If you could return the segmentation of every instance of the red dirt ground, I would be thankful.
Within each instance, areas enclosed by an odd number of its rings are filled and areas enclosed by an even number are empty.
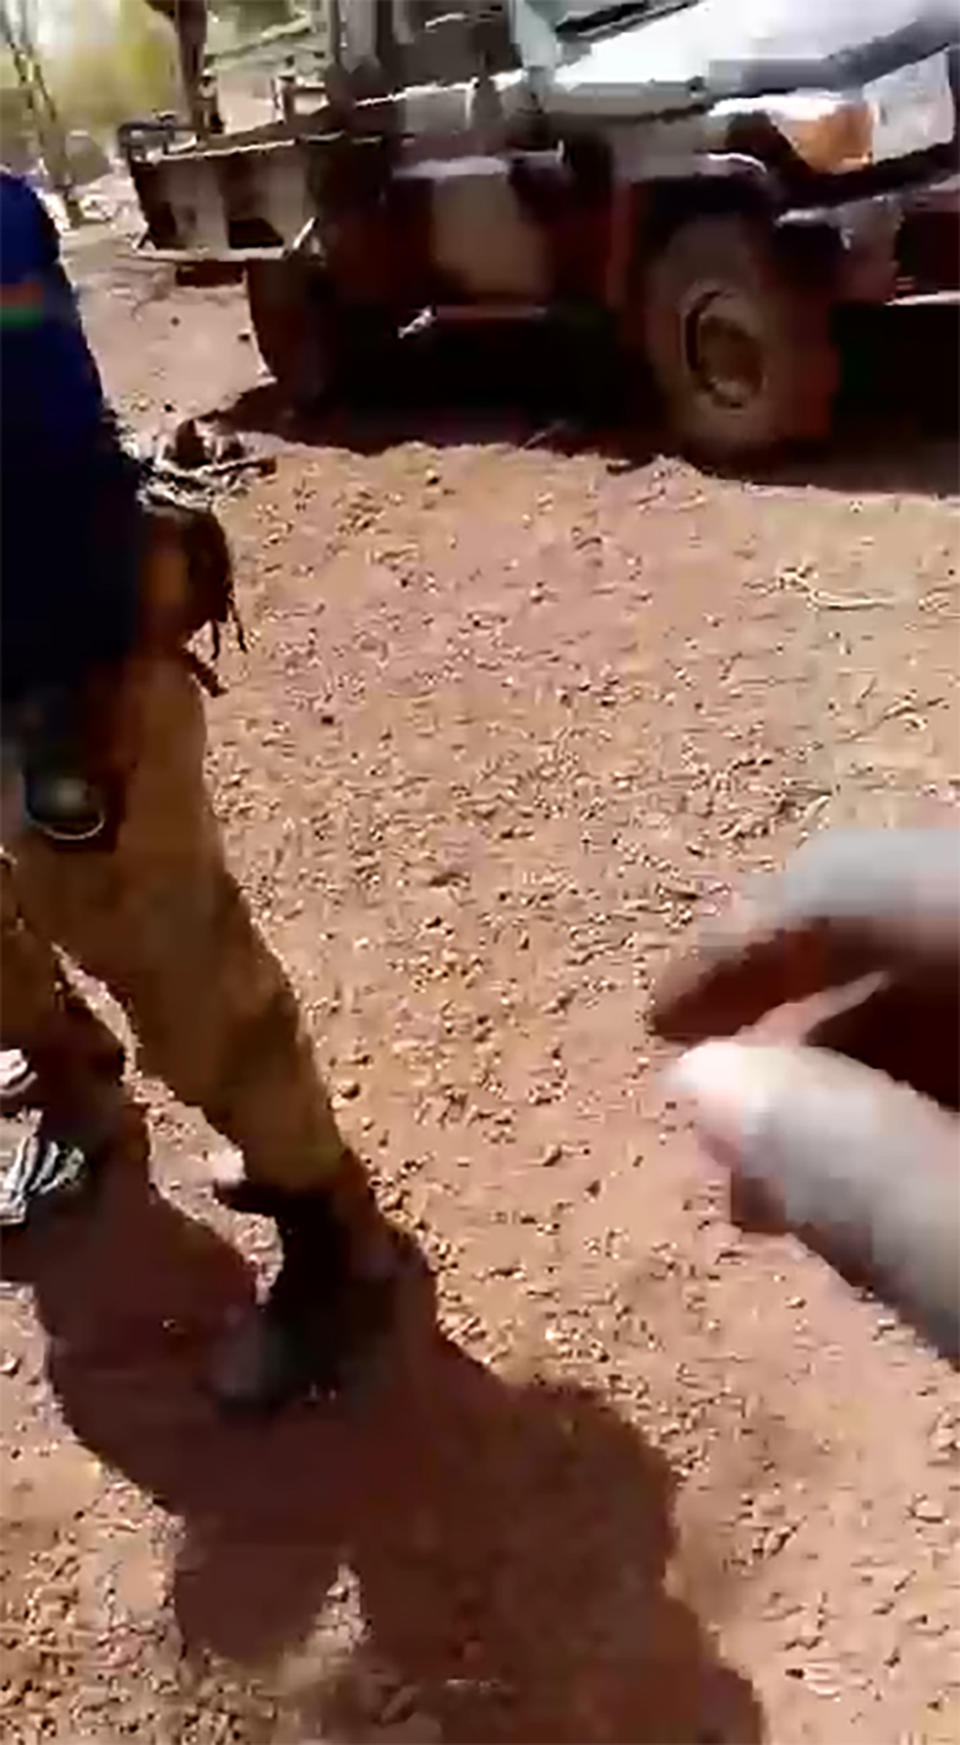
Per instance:
[[[807,833],[834,823],[923,819],[957,803],[956,449],[942,408],[919,403],[912,377],[944,377],[943,333],[900,311],[860,339],[853,392],[831,455],[748,481],[712,478],[658,451],[655,430],[625,440],[579,378],[564,404],[562,359],[533,343],[419,341],[387,400],[308,428],[285,424],[261,375],[239,289],[186,290],[93,231],[75,249],[87,318],[112,394],[141,428],[219,406],[277,466],[223,498],[252,648],[226,656],[227,696],[210,706],[212,780],[235,868],[301,992],[348,1131],[372,1164],[385,1204],[422,1243],[435,1274],[436,1303],[413,1306],[390,1372],[341,1407],[304,1409],[268,1429],[220,1425],[200,1385],[208,1339],[271,1257],[259,1225],[214,1209],[203,1184],[215,1138],[154,1085],[143,1085],[157,1192],[133,1157],[108,1176],[95,1215],[77,1214],[21,1252],[3,1297],[4,1627],[1,1706],[7,1740],[279,1745],[309,1741],[629,1742],[948,1745],[960,1728],[955,1542],[960,1414],[951,1373],[877,1305],[859,1299],[795,1245],[744,1237],[726,1222],[723,1187],[663,1099],[660,1052],[644,1030],[648,991],[679,935],[749,871],[778,864]]]

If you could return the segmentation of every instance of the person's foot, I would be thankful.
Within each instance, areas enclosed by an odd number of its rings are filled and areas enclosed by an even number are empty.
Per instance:
[[[24,1086],[24,1107],[36,1106],[40,1113],[13,1153],[0,1164],[0,1229],[17,1230],[38,1218],[81,1201],[93,1184],[96,1169],[119,1135],[127,1109],[122,1082],[116,1070],[117,1062],[112,1058],[101,1068],[72,1072],[64,1061],[58,1074],[48,1061],[38,1066]],[[122,1054],[118,1044],[119,1068],[122,1073]]]
[[[96,1170],[116,1136],[123,1113],[123,1100],[118,1096],[115,1110],[99,1109],[97,1118],[75,1123],[62,1123],[42,1114],[34,1129],[26,1135],[0,1171],[0,1229],[15,1230],[59,1210],[78,1204],[93,1186]]]
[[[267,1413],[301,1397],[339,1393],[369,1358],[390,1325],[401,1251],[397,1237],[371,1205],[362,1223],[351,1224],[328,1194],[292,1195],[243,1184],[233,1192],[220,1190],[218,1196],[238,1209],[267,1213],[276,1219],[282,1250],[281,1268],[267,1299],[232,1329],[216,1359],[211,1377],[214,1394],[224,1410]]]
[[[0,1117],[12,1117],[29,1107],[36,1097],[38,1081],[36,1071],[24,1054],[18,1049],[0,1050]]]
[[[321,1391],[320,1383],[296,1330],[287,1326],[272,1314],[269,1300],[247,1313],[227,1335],[215,1355],[210,1378],[212,1390],[218,1405],[226,1412],[254,1415],[267,1414],[299,1398]]]
[[[18,1229],[37,1216],[80,1198],[90,1184],[92,1159],[84,1148],[45,1132],[41,1123],[38,1131],[27,1136],[18,1147],[10,1161],[0,1173],[0,1229]]]

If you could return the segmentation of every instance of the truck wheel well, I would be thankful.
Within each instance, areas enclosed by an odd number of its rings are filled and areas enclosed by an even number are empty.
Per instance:
[[[765,226],[772,224],[776,212],[772,195],[758,175],[754,180],[743,176],[694,177],[686,181],[653,183],[637,189],[636,221],[628,289],[628,303],[640,289],[650,262],[684,224],[700,218],[743,217]],[[799,226],[778,232],[777,243],[783,259],[799,282],[816,283],[822,288],[833,280],[842,246],[835,228],[828,225]]]
[[[638,192],[640,209],[637,242],[639,256],[660,249],[685,222],[698,217],[746,216],[761,220],[771,215],[771,202],[763,187],[744,178],[703,176],[684,181],[667,181],[649,184]]]

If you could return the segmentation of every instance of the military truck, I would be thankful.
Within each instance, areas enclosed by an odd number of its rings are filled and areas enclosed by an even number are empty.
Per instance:
[[[127,125],[123,140],[153,249],[175,261],[239,262],[246,276],[252,320],[264,362],[294,401],[345,391],[425,311],[440,321],[600,315],[628,353],[646,358],[678,442],[713,460],[728,461],[827,432],[837,379],[834,320],[839,307],[960,290],[960,203],[957,156],[960,16],[951,0],[611,0],[311,0],[309,13],[255,48],[272,59],[273,111],[262,125],[240,131],[186,128],[171,120]],[[216,66],[207,61],[211,116]]]

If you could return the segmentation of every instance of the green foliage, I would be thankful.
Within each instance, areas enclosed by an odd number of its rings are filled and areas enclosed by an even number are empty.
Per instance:
[[[65,125],[101,134],[112,132],[121,120],[175,106],[178,100],[177,54],[173,32],[139,0],[85,0],[71,36],[46,60],[48,77]]]
[[[46,75],[65,126],[102,136],[111,134],[122,120],[182,105],[175,33],[143,0],[46,0],[47,13],[58,16],[59,29],[47,37],[43,58]],[[212,23],[225,29],[234,40],[247,38],[303,14],[308,0],[209,0]],[[16,155],[22,137],[31,133],[9,57],[0,53],[0,122],[7,159]],[[25,4],[28,32],[36,37],[36,0],[3,0],[15,24],[20,25]]]

